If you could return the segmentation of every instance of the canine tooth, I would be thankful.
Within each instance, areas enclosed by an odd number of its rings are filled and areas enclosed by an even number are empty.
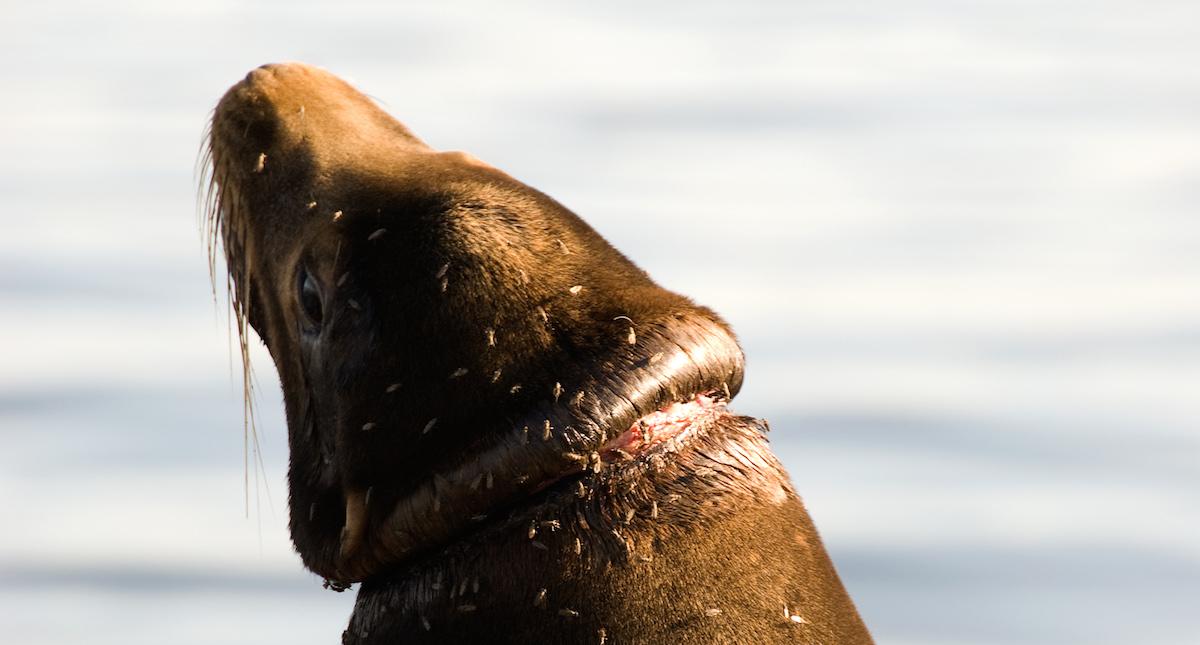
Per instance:
[[[380,228],[372,232],[368,237],[368,241],[373,241],[377,240],[387,233],[387,230],[384,228]]]
[[[543,607],[545,604],[547,592],[547,588],[542,588],[536,595],[533,603],[535,607]]]
[[[258,155],[253,171],[255,173],[261,173],[264,169],[267,156],[265,152]]]
[[[575,610],[567,608],[562,608],[558,610],[558,615],[569,618],[575,618],[579,617],[580,613]]]
[[[346,557],[356,551],[362,540],[366,525],[367,519],[365,511],[365,494],[357,490],[346,490],[345,495],[345,521],[342,531],[339,551],[340,557]]]

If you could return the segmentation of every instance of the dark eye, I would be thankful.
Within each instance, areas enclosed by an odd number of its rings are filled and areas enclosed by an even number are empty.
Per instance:
[[[323,318],[322,299],[318,282],[302,267],[298,278],[299,300],[302,311],[308,322],[310,327],[319,328]]]

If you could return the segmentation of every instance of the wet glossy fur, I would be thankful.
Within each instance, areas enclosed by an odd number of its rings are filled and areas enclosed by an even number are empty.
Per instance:
[[[227,93],[214,113],[210,149],[215,194],[212,229],[226,247],[235,311],[266,341],[282,381],[289,426],[291,533],[306,566],[338,584],[364,581],[345,642],[870,642],[807,516],[756,422],[719,409],[697,422],[688,435],[639,459],[604,449],[604,443],[663,405],[704,393],[726,401],[738,392],[742,376],[741,354],[730,331],[714,313],[660,287],[561,204],[464,154],[433,151],[356,90],[328,73],[301,64],[257,69]],[[316,326],[302,316],[297,287],[306,274],[320,286],[323,319]]]

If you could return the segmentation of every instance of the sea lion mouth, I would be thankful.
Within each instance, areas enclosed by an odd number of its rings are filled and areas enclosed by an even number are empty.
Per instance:
[[[215,108],[208,143],[210,170],[207,233],[225,249],[232,305],[243,342],[251,326],[266,343],[281,378],[288,420],[291,534],[306,566],[324,577],[343,583],[362,580],[470,532],[489,517],[568,477],[635,459],[732,398],[741,386],[743,356],[731,331],[714,313],[660,287],[568,210],[547,197],[471,156],[434,151],[358,91],[328,72],[299,64],[260,67],[230,89]]]
[[[559,380],[542,399],[498,437],[452,467],[433,473],[415,490],[395,504],[371,544],[358,546],[342,566],[342,575],[353,579],[393,564],[432,545],[443,544],[487,518],[490,513],[532,495],[568,477],[590,471],[597,473],[608,464],[631,460],[684,430],[696,417],[727,402],[741,387],[742,354],[732,338],[702,321],[680,319],[662,328],[644,330],[642,339],[622,347],[590,369],[601,367],[594,375],[582,372],[571,375],[569,391]]]

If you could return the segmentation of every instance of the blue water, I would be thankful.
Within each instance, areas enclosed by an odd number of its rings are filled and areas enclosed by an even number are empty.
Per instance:
[[[304,3],[9,3],[0,12],[0,338],[0,633],[11,643],[336,643],[353,602],[303,571],[286,537],[285,436],[271,361],[256,351],[264,468],[244,495],[240,397],[222,312],[213,305],[195,219],[194,163],[205,118],[222,91],[259,63],[296,58],[352,78],[437,148],[466,150],[567,203],[664,284],[715,308],[733,323],[748,354],[748,375],[737,409],[770,419],[775,447],[788,466],[865,618],[881,643],[1195,644],[1200,635],[1200,169],[1200,5],[1188,2],[907,2],[903,3],[504,3],[318,6]]]

